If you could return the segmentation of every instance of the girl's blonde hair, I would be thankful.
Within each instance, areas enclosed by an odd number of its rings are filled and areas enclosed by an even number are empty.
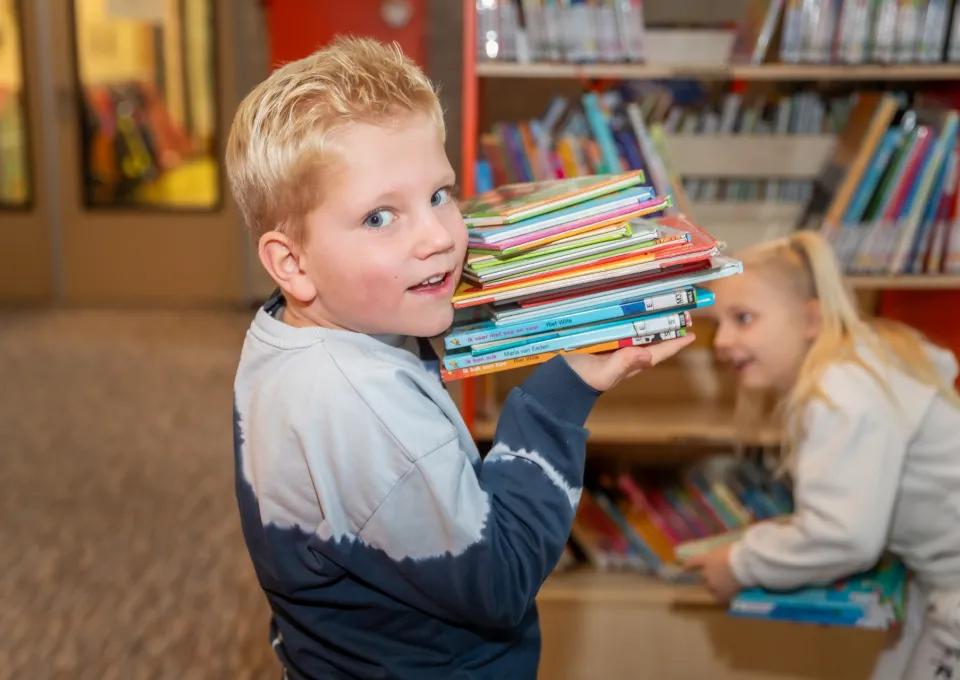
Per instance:
[[[739,254],[745,270],[760,275],[764,280],[801,300],[817,300],[820,306],[821,326],[801,365],[796,383],[789,393],[772,403],[769,396],[743,391],[738,395],[737,422],[741,438],[762,419],[775,415],[782,419],[783,431],[780,453],[782,463],[787,463],[803,433],[800,425],[806,406],[816,399],[830,401],[820,387],[822,374],[831,364],[848,362],[858,365],[870,374],[892,400],[894,396],[888,382],[859,356],[857,345],[866,345],[883,364],[892,366],[921,383],[935,387],[943,397],[960,407],[960,397],[954,387],[945,380],[924,348],[926,338],[912,328],[890,320],[864,318],[846,281],[831,247],[817,231],[800,230],[787,237],[754,246]]]

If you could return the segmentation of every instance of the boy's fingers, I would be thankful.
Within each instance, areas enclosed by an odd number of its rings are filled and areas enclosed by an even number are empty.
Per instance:
[[[628,347],[622,349],[617,352],[617,358],[620,364],[621,372],[627,372],[644,368],[653,365],[653,358],[648,347]]]
[[[699,556],[694,556],[682,562],[681,565],[682,569],[686,571],[691,571],[702,568],[704,564],[704,556],[698,555]]]
[[[666,359],[671,357],[676,354],[682,349],[691,344],[696,338],[695,334],[690,333],[680,338],[665,341],[648,347],[651,357],[651,365],[656,365]]]

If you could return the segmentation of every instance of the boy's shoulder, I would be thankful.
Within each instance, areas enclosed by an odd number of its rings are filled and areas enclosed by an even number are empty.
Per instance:
[[[457,437],[459,413],[437,376],[426,369],[419,355],[417,339],[397,337],[376,336],[319,328],[293,328],[259,312],[248,333],[237,374],[238,391],[254,390],[273,395],[262,404],[295,427],[312,429],[325,427],[342,430],[377,431],[389,436],[410,458],[416,459]]]

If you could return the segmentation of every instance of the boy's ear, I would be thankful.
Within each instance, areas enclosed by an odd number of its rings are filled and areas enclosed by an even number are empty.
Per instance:
[[[300,253],[296,246],[286,235],[276,231],[270,231],[261,236],[258,246],[258,252],[261,263],[286,296],[292,297],[302,303],[307,304],[313,301],[317,294],[315,287],[300,266]]]
[[[804,315],[804,334],[807,340],[813,340],[819,335],[822,325],[822,309],[820,300],[816,299],[805,302]]]

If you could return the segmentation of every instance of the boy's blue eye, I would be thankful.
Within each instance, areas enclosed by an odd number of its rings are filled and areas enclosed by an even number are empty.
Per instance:
[[[381,209],[367,216],[364,221],[364,225],[370,228],[379,229],[387,226],[392,223],[395,218],[394,212],[386,209]]]
[[[431,205],[434,207],[438,207],[447,203],[451,198],[451,192],[449,188],[443,188],[434,193],[431,199]]]
[[[743,324],[749,324],[752,320],[752,315],[749,313],[741,313],[736,316],[738,323]]]

